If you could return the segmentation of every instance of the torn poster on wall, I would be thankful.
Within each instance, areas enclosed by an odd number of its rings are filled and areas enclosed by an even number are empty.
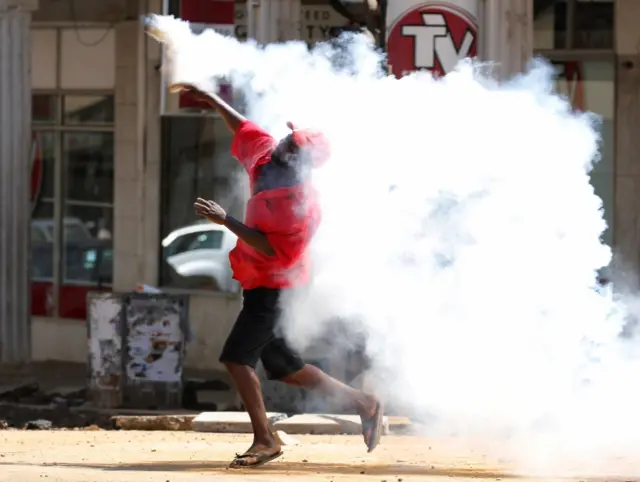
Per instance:
[[[185,339],[185,304],[183,300],[155,294],[149,295],[138,293],[127,297],[125,318],[126,340],[127,352],[125,362],[127,379],[133,381],[166,382],[180,382],[182,377],[182,368]]]
[[[88,298],[88,324],[89,386],[94,399],[99,406],[106,407],[119,406],[121,399],[122,363],[122,345],[121,322],[122,303],[118,295],[110,293],[89,293]]]

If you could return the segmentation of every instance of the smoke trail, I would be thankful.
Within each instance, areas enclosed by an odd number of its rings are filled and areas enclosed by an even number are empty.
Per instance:
[[[209,32],[193,37],[186,24],[168,17],[157,17],[154,24],[173,48],[173,78],[211,89],[222,75],[247,96],[249,116],[278,136],[286,133],[285,120],[324,130],[332,144],[333,158],[313,179],[321,195],[325,218],[312,247],[315,271],[314,284],[291,300],[285,332],[302,349],[322,333],[328,320],[338,317],[352,321],[352,329],[367,335],[367,348],[382,396],[406,409],[436,417],[442,427],[464,433],[503,434],[550,442],[581,455],[609,444],[639,450],[640,367],[631,341],[619,337],[625,318],[624,307],[596,283],[596,271],[610,262],[611,252],[600,240],[605,227],[601,203],[589,182],[588,173],[598,159],[597,116],[572,112],[568,103],[552,93],[552,68],[536,61],[529,72],[502,84],[483,74],[487,67],[461,62],[456,71],[438,81],[423,73],[399,79],[386,77],[379,71],[379,58],[366,41],[356,36],[336,49],[324,44],[309,52],[302,42],[259,47]]]

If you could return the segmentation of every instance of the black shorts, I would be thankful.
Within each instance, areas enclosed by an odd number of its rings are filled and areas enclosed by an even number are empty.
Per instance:
[[[281,310],[279,302],[283,289],[257,288],[243,291],[243,305],[240,313],[224,345],[220,359],[221,363],[233,363],[255,367],[261,359],[267,375],[271,379],[280,379],[288,376],[302,369],[305,364],[300,355],[289,346],[283,337],[276,334],[276,328],[280,319]]]

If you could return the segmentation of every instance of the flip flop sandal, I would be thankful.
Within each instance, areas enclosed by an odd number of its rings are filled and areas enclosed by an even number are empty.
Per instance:
[[[273,454],[265,454],[253,453],[237,454],[233,461],[231,463],[229,467],[233,469],[252,468],[260,467],[266,463],[276,459],[283,455],[283,451]],[[250,457],[255,458],[257,462],[250,464],[239,464],[238,461],[245,459]]]
[[[362,434],[369,453],[373,451],[377,446],[379,444],[383,428],[383,414],[382,405],[378,402],[371,418],[367,419],[362,418]]]

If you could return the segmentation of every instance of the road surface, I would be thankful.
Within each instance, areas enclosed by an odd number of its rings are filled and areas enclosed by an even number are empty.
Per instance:
[[[218,482],[268,482],[331,482],[353,481],[370,482],[425,482],[460,481],[479,482],[511,479],[517,470],[512,461],[492,454],[487,446],[454,440],[441,440],[404,436],[390,436],[383,438],[382,445],[371,454],[367,454],[360,438],[344,436],[296,436],[302,445],[285,447],[285,456],[259,469],[228,470],[227,466],[234,454],[246,450],[251,436],[178,432],[154,432],[83,430],[44,431],[0,430],[0,482],[56,481],[65,482],[152,482],[210,480]],[[628,481],[639,481],[632,474],[640,475],[640,467],[632,468],[633,460],[613,457],[606,468],[599,466],[600,474],[584,473],[587,469],[581,464],[573,480],[611,480]],[[517,481],[563,481],[558,475],[550,477],[520,476]],[[608,472],[611,476],[603,477],[602,472]]]

